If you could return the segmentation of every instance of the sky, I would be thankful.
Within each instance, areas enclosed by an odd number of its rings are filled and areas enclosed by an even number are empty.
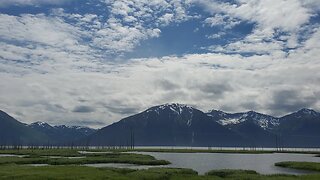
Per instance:
[[[229,112],[238,112],[253,110],[276,116],[281,116],[303,108],[311,108],[320,112],[320,0],[314,0],[9,0],[0,0],[0,108],[22,122],[27,123],[42,121],[52,124],[80,125],[100,128],[156,105],[168,103],[178,103],[191,105],[203,111],[217,109]]]

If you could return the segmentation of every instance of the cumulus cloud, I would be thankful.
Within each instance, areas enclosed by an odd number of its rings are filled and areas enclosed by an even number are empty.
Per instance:
[[[175,102],[193,105],[203,110],[218,109],[229,111],[239,111],[254,110],[277,115],[282,115],[303,107],[308,107],[320,110],[319,74],[320,64],[319,55],[320,27],[318,23],[308,24],[316,11],[317,1],[265,1],[253,0],[247,1],[237,0],[235,4],[204,0],[190,1],[166,1],[162,0],[146,1],[102,1],[109,14],[94,14],[94,12],[70,13],[63,9],[54,9],[48,14],[22,14],[14,15],[0,14],[0,49],[0,74],[1,78],[0,99],[0,108],[25,122],[46,121],[52,124],[80,124],[98,127],[109,124],[122,118],[139,112],[151,106],[171,102]],[[190,3],[203,4],[209,14],[200,21],[210,28],[222,27],[222,31],[215,34],[211,33],[205,37],[216,40],[227,35],[226,29],[231,30],[241,22],[253,24],[253,30],[243,37],[231,40],[224,45],[214,43],[208,48],[213,53],[199,53],[150,58],[129,59],[116,61],[110,54],[122,54],[131,51],[145,40],[161,36],[162,28],[173,23],[179,23],[197,18],[188,14]],[[203,31],[199,25],[199,35]]]
[[[228,15],[219,14],[215,14],[213,17],[209,17],[204,20],[204,24],[205,23],[212,27],[215,26],[221,26],[226,29],[230,29],[237,25],[241,23],[241,21]]]
[[[204,0],[198,0],[194,2],[202,4],[206,10],[215,16],[206,19],[205,23],[208,23],[212,25],[222,25],[227,28],[231,28],[235,25],[240,24],[239,20],[252,23],[254,24],[254,28],[250,34],[243,39],[243,40],[228,44],[222,47],[216,47],[212,46],[208,48],[214,52],[220,52],[223,50],[224,52],[249,53],[253,53],[256,46],[258,54],[274,53],[279,54],[279,51],[289,48],[296,48],[299,42],[300,35],[305,36],[304,30],[309,21],[314,15],[314,7],[310,9],[310,4],[314,4],[314,1],[307,2],[303,2],[299,0],[288,1],[284,0],[279,1],[275,0],[252,0],[248,1],[240,0],[235,1],[235,4],[229,3],[221,3],[216,1]],[[278,34],[286,34],[285,36]]]

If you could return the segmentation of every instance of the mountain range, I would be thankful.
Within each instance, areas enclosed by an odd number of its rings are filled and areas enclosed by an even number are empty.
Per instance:
[[[76,141],[90,135],[96,131],[96,129],[86,127],[76,126],[67,126],[63,125],[57,126],[52,126],[47,123],[43,122],[37,122],[30,124],[25,124],[18,121],[6,113],[0,110],[0,145],[30,145],[34,146],[41,145],[71,145]]]
[[[52,126],[47,123],[43,122],[37,122],[27,125],[27,126],[44,134],[48,137],[49,141],[48,143],[55,144],[62,144],[60,145],[74,143],[80,139],[82,139],[96,132],[96,129],[80,126],[68,126],[64,125]]]
[[[155,106],[137,114],[127,117],[119,121],[98,130],[85,127],[75,126],[52,126],[43,122],[38,122],[27,125],[16,120],[4,112],[0,110],[0,144],[11,144],[18,143],[39,145],[49,143],[56,145],[67,144],[99,146],[201,146],[210,147],[208,146],[250,147],[320,147],[320,113],[310,109],[303,109],[281,117],[276,117],[252,111],[237,113],[228,113],[217,110],[213,110],[205,112],[187,105],[173,103]]]
[[[89,136],[86,141],[91,145],[107,145],[111,146],[124,145],[133,143],[142,146],[158,146],[162,145],[171,146],[227,146],[232,147],[236,146],[255,147],[320,147],[320,113],[310,109],[302,109],[282,117],[276,117],[252,111],[237,113],[228,113],[217,110],[212,110],[206,113],[187,105],[179,104],[165,104],[158,106],[152,107],[140,113],[123,119],[99,130],[95,133]]]

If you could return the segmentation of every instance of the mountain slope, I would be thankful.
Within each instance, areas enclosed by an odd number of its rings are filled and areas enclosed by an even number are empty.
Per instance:
[[[280,125],[275,131],[281,139],[283,146],[291,147],[295,147],[298,143],[300,147],[320,147],[320,113],[310,109],[302,109],[298,111],[280,118]]]
[[[212,121],[211,118],[201,111],[186,105],[176,104],[166,104],[164,105],[156,106],[148,109],[145,111],[140,113],[123,119],[118,122],[104,128],[103,128],[91,136],[88,140],[91,145],[126,145],[131,143],[134,138],[134,145],[160,145],[203,146],[231,146],[243,144],[243,140],[240,136],[224,127],[216,122]]]
[[[33,129],[18,121],[4,112],[0,110],[0,144],[3,145],[36,145],[43,144],[47,142],[49,138],[44,134]]]
[[[277,144],[276,139],[276,135],[271,130],[279,126],[279,119],[271,116],[259,113],[252,111],[241,113],[226,113],[222,111],[213,110],[209,112],[208,111],[207,115],[217,122],[242,136],[246,140],[246,144],[256,147],[262,146],[263,147],[275,147]]]

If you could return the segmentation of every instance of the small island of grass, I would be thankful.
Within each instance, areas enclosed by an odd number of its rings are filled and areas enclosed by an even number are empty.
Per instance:
[[[303,170],[318,171],[320,172],[320,163],[314,162],[300,162],[289,161],[285,162],[280,162],[275,164],[276,166],[288,168],[299,169]]]
[[[38,164],[61,165],[81,165],[85,164],[108,163],[124,163],[142,165],[166,165],[171,163],[164,160],[156,160],[153,156],[140,154],[128,153],[111,152],[103,154],[94,154],[96,153],[88,154],[80,154],[77,150],[57,149],[44,150],[40,149],[33,150],[27,149],[21,150],[10,150],[0,151],[0,154],[13,154],[26,155],[22,157],[0,157],[0,165],[7,164]],[[71,157],[82,157],[80,158],[69,158]]]

